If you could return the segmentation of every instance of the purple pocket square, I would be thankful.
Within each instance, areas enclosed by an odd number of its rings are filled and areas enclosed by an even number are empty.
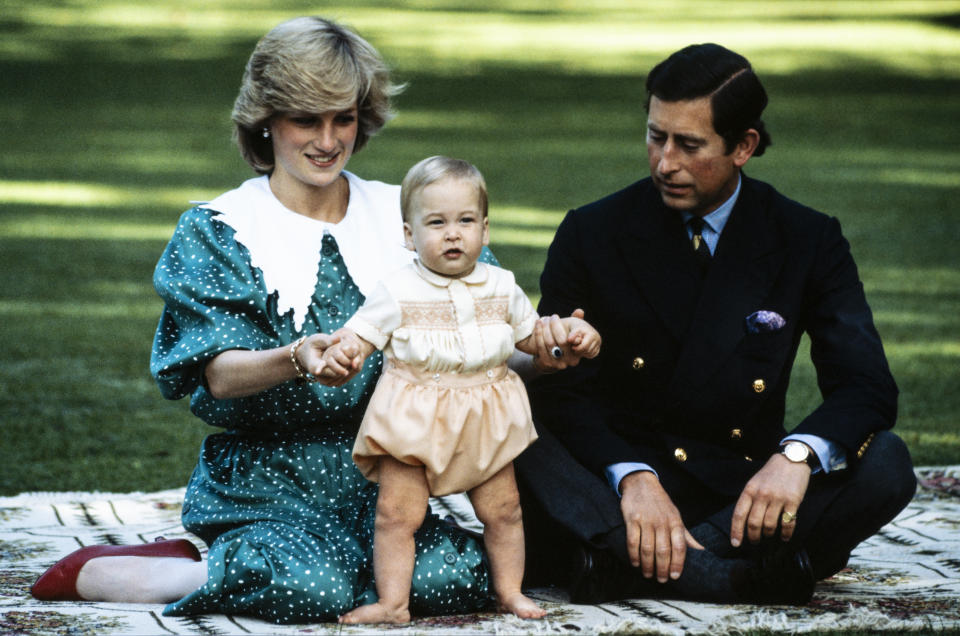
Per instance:
[[[766,310],[760,310],[749,315],[746,319],[746,326],[747,332],[752,334],[776,332],[783,328],[786,324],[786,320],[779,314],[775,312]]]

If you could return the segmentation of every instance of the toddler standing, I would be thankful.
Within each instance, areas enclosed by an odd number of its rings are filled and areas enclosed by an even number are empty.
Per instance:
[[[515,348],[535,355],[532,333],[538,316],[509,271],[476,261],[489,239],[486,184],[478,170],[466,161],[434,156],[413,166],[402,183],[401,204],[407,248],[416,251],[418,260],[386,278],[338,334],[340,342],[326,349],[323,362],[331,369],[345,376],[377,348],[385,351],[385,367],[364,416],[353,451],[353,459],[367,478],[380,483],[374,539],[374,572],[379,602],[356,608],[340,618],[343,623],[408,622],[410,617],[408,605],[415,554],[414,535],[427,513],[428,497],[466,491],[484,530],[484,543],[490,562],[493,585],[500,606],[522,618],[541,618],[545,612],[521,592],[524,562],[524,541],[520,506],[512,460],[537,438],[523,381],[505,364]],[[601,338],[594,328],[579,318],[562,319],[575,355],[594,358],[599,352]]]

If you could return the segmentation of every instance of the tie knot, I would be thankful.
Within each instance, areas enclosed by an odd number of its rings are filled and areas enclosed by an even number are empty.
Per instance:
[[[703,228],[707,225],[703,218],[698,216],[694,216],[688,221],[688,225],[689,225],[692,231],[693,235],[698,236],[702,235]]]
[[[701,274],[705,273],[708,265],[712,257],[710,249],[702,235],[702,231],[707,225],[703,218],[698,216],[694,216],[687,222],[691,230],[692,238],[691,242],[696,259],[701,269]]]

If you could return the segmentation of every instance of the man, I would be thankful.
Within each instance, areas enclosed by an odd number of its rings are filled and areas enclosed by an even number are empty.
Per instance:
[[[714,43],[681,49],[656,66],[647,77],[647,146],[651,176],[567,215],[556,232],[541,279],[540,315],[567,315],[580,306],[605,339],[600,357],[531,382],[530,395],[542,439],[517,460],[533,574],[575,554],[572,590],[574,602],[656,594],[723,602],[806,603],[816,581],[842,569],[854,547],[896,516],[914,495],[915,479],[905,444],[888,430],[895,422],[897,393],[850,251],[837,220],[798,204],[743,173],[744,166],[771,143],[761,118],[768,97],[747,59]],[[802,333],[808,334],[823,401],[787,434],[783,409],[791,370]]]

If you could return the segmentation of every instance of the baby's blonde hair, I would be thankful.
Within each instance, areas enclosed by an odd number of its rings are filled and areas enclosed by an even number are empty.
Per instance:
[[[472,164],[464,160],[441,156],[432,156],[417,163],[408,171],[401,185],[401,210],[403,221],[407,223],[414,208],[414,197],[426,187],[445,178],[450,178],[469,183],[477,189],[478,195],[478,202],[484,218],[488,215],[488,199],[486,183],[480,171]]]

